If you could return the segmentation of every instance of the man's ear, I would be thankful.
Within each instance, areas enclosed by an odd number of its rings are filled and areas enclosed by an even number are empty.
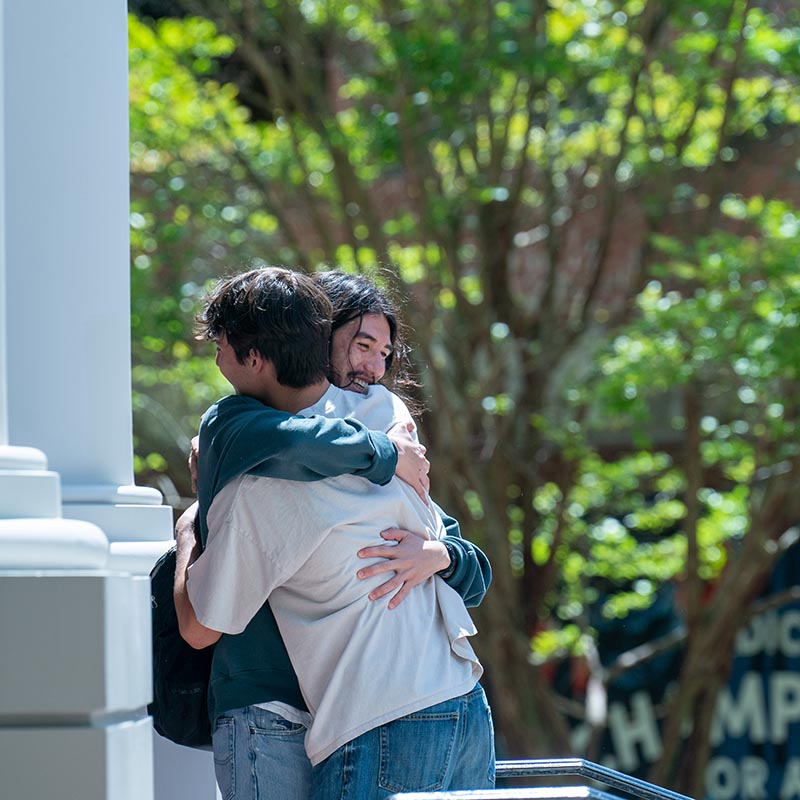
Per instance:
[[[267,369],[271,368],[272,362],[267,359],[255,349],[251,349],[248,355],[246,363],[255,374],[262,374]]]
[[[263,356],[255,349],[251,349],[248,354],[246,361],[247,366],[256,371],[260,371],[264,362]]]

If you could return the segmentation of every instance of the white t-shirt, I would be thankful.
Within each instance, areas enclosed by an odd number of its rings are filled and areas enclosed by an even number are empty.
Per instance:
[[[188,592],[199,621],[213,630],[239,634],[268,597],[313,720],[305,739],[311,763],[319,763],[340,746],[374,727],[472,690],[483,670],[466,638],[477,632],[460,596],[436,576],[415,587],[397,609],[387,610],[390,595],[372,602],[368,593],[388,579],[387,573],[362,581],[355,576],[358,569],[374,562],[356,557],[359,548],[385,543],[379,532],[394,526],[429,538],[439,538],[445,533],[440,517],[397,477],[381,487],[350,475],[308,483],[248,476],[241,477],[220,490],[208,513],[209,536],[205,551],[189,570]],[[373,429],[387,430],[396,422],[411,420],[403,403],[382,386],[373,386],[366,397],[331,386],[317,403],[301,413],[357,418]]]

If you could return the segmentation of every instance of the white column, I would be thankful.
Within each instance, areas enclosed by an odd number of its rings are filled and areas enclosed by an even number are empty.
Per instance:
[[[83,800],[148,800],[153,797],[152,727],[145,708],[151,696],[149,579],[143,573],[171,539],[171,515],[155,491],[133,487],[129,364],[126,7],[124,0],[78,0],[69,4],[31,0],[0,0],[0,455],[0,797],[79,797]],[[62,516],[62,493],[66,501],[67,519]]]
[[[52,469],[60,473],[65,516],[92,521],[103,529],[112,544],[110,566],[146,574],[171,537],[172,517],[157,490],[134,486],[132,467],[132,427],[130,366],[128,93],[127,88],[127,14],[124,0],[76,0],[67,4],[36,0],[6,0],[6,28],[3,46],[6,65],[6,204],[8,429],[11,443],[37,447],[46,453]]]

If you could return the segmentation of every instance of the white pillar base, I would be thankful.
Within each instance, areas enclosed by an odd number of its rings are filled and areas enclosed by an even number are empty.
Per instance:
[[[0,448],[0,518],[28,518],[47,519],[61,517],[60,479],[57,473],[47,470],[47,460],[42,452],[34,448],[3,445]]]
[[[45,470],[47,467],[47,459],[43,452],[35,448],[28,447],[11,446],[4,444],[0,446],[0,469],[21,470],[21,469],[40,470]]]
[[[0,727],[56,724],[89,725],[93,717],[114,714],[140,718],[152,695],[151,630],[150,586],[148,578],[116,573],[69,570],[55,571],[0,571],[0,641],[9,644],[0,648]],[[0,747],[0,761],[6,758]]]
[[[3,797],[43,800],[47,798],[79,798],[83,800],[153,800],[152,744],[150,719],[144,718],[96,727],[71,728],[61,727],[0,728],[0,779]]]
[[[172,539],[172,508],[164,505],[142,505],[65,503],[63,507],[63,515],[68,518],[84,520],[93,523],[102,529],[110,542],[157,542],[165,540],[165,535]]]
[[[152,723],[145,710],[152,693],[152,666],[150,660],[151,627],[148,578],[88,570],[43,570],[39,564],[36,569],[0,570],[0,640],[8,644],[0,650],[0,781],[3,796],[26,798],[80,798],[84,800],[151,800],[153,793],[152,750]],[[62,542],[65,524],[81,533],[97,532],[89,556],[108,548],[102,532],[87,523],[63,520],[7,520],[2,522],[29,534],[25,541]],[[0,540],[0,555],[8,552],[7,544]]]
[[[61,519],[61,495],[59,474],[47,470],[47,459],[39,449],[1,445],[0,450],[0,569],[26,569],[39,570],[62,569],[102,569],[106,567],[109,553],[108,540],[101,529],[91,523]]]
[[[26,517],[44,519],[53,518],[61,516],[60,481],[57,473],[43,470],[17,470],[1,469],[0,474],[0,507],[3,517]]]
[[[13,518],[0,520],[0,569],[27,570],[101,569],[107,568],[109,556],[109,545],[103,531],[94,525],[76,520]],[[0,476],[0,492],[3,486],[3,480]]]
[[[89,522],[102,528],[110,543],[108,568],[140,575],[148,575],[157,559],[173,545],[173,520],[171,507],[162,505],[162,496],[157,490],[149,487],[100,485],[69,485],[61,488],[64,497],[63,514],[67,518]]]

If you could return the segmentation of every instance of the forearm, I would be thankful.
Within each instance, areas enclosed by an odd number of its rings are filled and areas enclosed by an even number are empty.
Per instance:
[[[221,634],[202,625],[197,618],[187,591],[187,574],[189,566],[197,559],[201,551],[195,533],[195,523],[197,502],[178,519],[175,530],[176,546],[176,571],[174,583],[174,601],[181,637],[195,649],[202,649],[213,644],[220,638]]]
[[[314,480],[349,474],[364,478],[379,485],[387,484],[394,475],[398,460],[398,451],[396,446],[384,432],[370,430],[361,422],[353,418],[341,419],[314,416],[310,417],[290,417],[279,425],[279,438],[272,440],[285,442],[282,452],[278,453],[274,465],[268,465],[269,476],[287,479]],[[303,472],[298,476],[294,475],[299,468]]]
[[[346,474],[354,474],[379,484],[387,483],[394,473],[398,458],[397,448],[384,433],[370,430],[356,420],[292,416],[268,407],[252,398],[238,396],[226,398],[213,406],[204,417],[200,437],[200,448],[203,460],[210,457],[216,466],[212,475],[201,473],[201,488],[212,494],[228,481],[247,472],[263,476],[291,480],[310,481]]]

